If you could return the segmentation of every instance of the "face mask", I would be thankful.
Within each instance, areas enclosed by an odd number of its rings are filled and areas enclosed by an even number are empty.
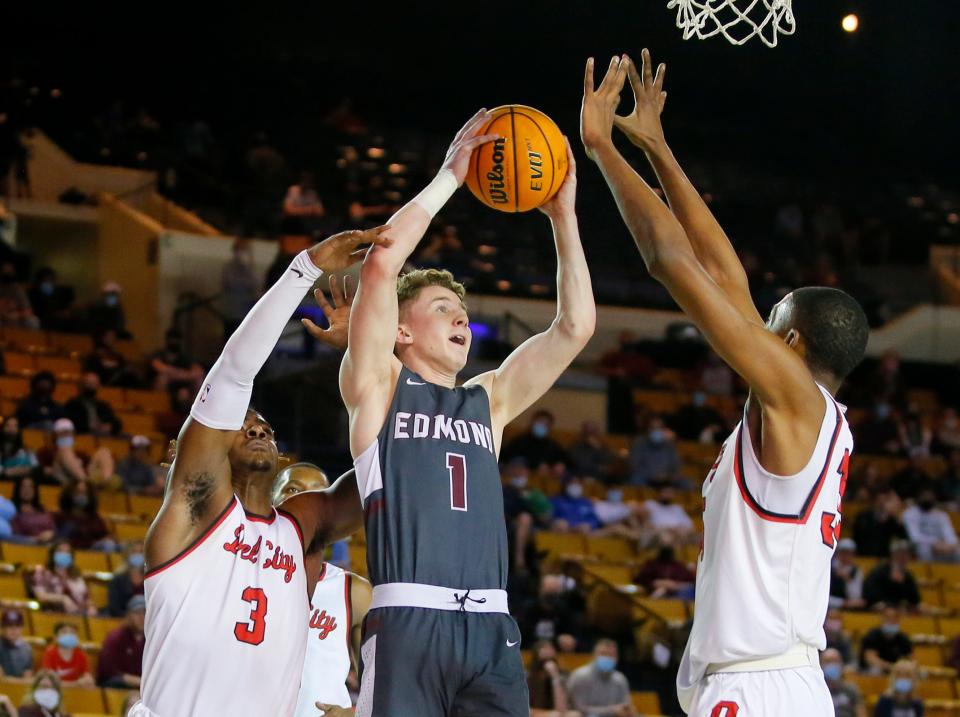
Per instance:
[[[577,484],[571,484],[566,488],[566,492],[569,497],[574,498],[580,498],[583,493],[583,489],[581,485]]]
[[[88,496],[82,494],[78,494],[73,497],[73,503],[74,507],[83,509],[89,506],[89,500]]]
[[[549,428],[546,423],[534,423],[531,429],[531,433],[536,437],[541,439],[546,437],[549,433]]]
[[[911,678],[897,678],[894,682],[894,690],[899,693],[908,693],[912,691],[913,681]]]
[[[829,681],[835,681],[839,680],[842,674],[842,665],[837,663],[832,663],[822,667],[824,678]]]
[[[618,661],[614,658],[606,655],[596,656],[595,663],[597,670],[603,673],[611,673],[615,668]]]
[[[71,567],[73,564],[73,557],[70,553],[58,552],[53,555],[53,560],[55,567],[65,569]]]
[[[139,569],[144,567],[145,563],[145,556],[141,553],[134,553],[129,555],[127,559],[127,563],[130,567]]]
[[[65,633],[57,636],[57,642],[58,646],[64,649],[71,649],[76,648],[79,644],[79,637],[74,633]]]
[[[838,633],[842,631],[843,624],[841,620],[832,619],[825,622],[825,631],[832,633]]]
[[[74,436],[70,435],[66,435],[57,437],[56,442],[57,447],[62,448],[69,448],[73,447],[75,441]]]
[[[526,476],[516,476],[511,479],[511,483],[515,488],[522,489],[526,487],[528,480]]]
[[[622,502],[623,498],[623,491],[618,489],[616,489],[607,491],[607,500],[612,503],[618,503]]]
[[[706,394],[702,392],[693,393],[692,402],[695,407],[702,407],[706,402]]]
[[[109,307],[114,307],[118,305],[119,301],[119,297],[115,294],[111,293],[104,296],[104,304]]]
[[[934,501],[930,500],[922,500],[918,501],[918,505],[921,510],[925,512],[928,512],[933,509],[934,505]]]
[[[890,407],[885,404],[880,404],[876,406],[875,411],[877,418],[882,419],[887,418],[890,414]]]
[[[654,429],[649,432],[649,441],[655,444],[660,444],[664,442],[666,438],[665,430],[660,429]]]
[[[896,635],[900,632],[900,628],[899,624],[884,624],[880,626],[884,635],[888,636],[892,636]]]
[[[39,688],[33,692],[34,702],[39,706],[48,710],[54,710],[60,705],[60,696],[56,689],[50,688]]]
[[[44,281],[39,286],[40,292],[44,295],[49,296],[53,294],[55,290],[55,286],[52,282]]]

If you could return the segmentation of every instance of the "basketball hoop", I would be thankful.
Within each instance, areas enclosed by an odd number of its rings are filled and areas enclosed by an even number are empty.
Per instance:
[[[685,40],[695,37],[702,40],[721,34],[734,45],[741,45],[756,36],[769,47],[776,47],[779,34],[790,35],[794,33],[796,25],[792,9],[792,0],[669,0],[668,9],[677,8],[677,27],[681,29]]]

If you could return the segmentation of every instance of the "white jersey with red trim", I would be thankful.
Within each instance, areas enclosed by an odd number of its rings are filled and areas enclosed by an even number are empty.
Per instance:
[[[296,712],[296,717],[317,717],[318,713],[315,703],[330,704],[348,708],[352,705],[346,682],[351,667],[350,648],[352,628],[351,575],[336,566],[325,563],[312,598],[308,627],[306,652]]]
[[[792,477],[775,476],[764,469],[757,458],[745,418],[723,445],[720,456],[704,482],[704,541],[698,565],[694,622],[677,678],[681,704],[685,709],[708,667],[780,655],[800,643],[824,650],[826,641],[823,627],[828,605],[831,562],[840,531],[841,498],[845,488],[853,439],[842,408],[823,387],[824,415],[814,452],[805,468]]]
[[[247,513],[235,496],[207,532],[178,557],[149,571],[144,582],[147,605],[141,691],[143,706],[157,717],[209,717],[213,715],[248,715],[288,717],[294,713],[306,641],[303,625],[308,619],[308,600],[301,531],[293,517],[275,510],[268,518]]]

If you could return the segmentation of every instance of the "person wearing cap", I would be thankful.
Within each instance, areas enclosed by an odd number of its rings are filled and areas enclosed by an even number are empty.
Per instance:
[[[84,687],[91,687],[95,685],[90,670],[88,657],[81,646],[77,628],[73,623],[61,622],[55,625],[53,639],[44,652],[41,663],[43,668],[55,673],[62,682]]]
[[[164,482],[163,477],[158,467],[151,459],[150,454],[151,441],[146,435],[134,435],[130,441],[130,453],[117,463],[117,473],[121,479],[125,490],[131,493],[158,496],[162,495]]]
[[[120,434],[122,430],[122,423],[109,403],[98,398],[97,393],[101,384],[99,375],[93,371],[85,371],[82,377],[79,394],[65,404],[65,411],[68,418],[73,421],[77,433],[103,436]]]
[[[101,648],[97,671],[97,684],[102,687],[125,688],[139,688],[142,671],[142,663],[145,638],[144,633],[144,621],[146,606],[146,601],[143,595],[136,595],[129,600],[127,607],[127,615],[124,624],[107,634]]]
[[[82,451],[78,451],[75,446],[75,426],[69,418],[60,418],[53,424],[54,446],[41,448],[39,455],[40,463],[46,467],[45,472],[61,485],[67,485],[73,482],[87,480],[101,484],[111,480],[115,471],[115,465],[112,455],[107,447],[101,445],[90,455]]]
[[[132,336],[126,329],[125,313],[121,301],[122,287],[115,281],[111,280],[104,283],[102,287],[100,296],[97,301],[90,306],[87,313],[88,327],[91,332],[98,334],[110,330],[116,332],[117,338],[128,339]]]
[[[22,613],[18,609],[7,608],[0,615],[0,668],[4,677],[21,678],[31,678],[33,674],[33,655],[31,646],[22,639],[24,621]]]
[[[64,408],[52,398],[56,385],[56,379],[50,371],[40,371],[31,378],[29,394],[20,401],[16,413],[21,428],[37,428],[49,430],[57,419],[64,417]]]
[[[890,545],[891,556],[889,561],[885,561],[875,566],[864,579],[863,596],[867,604],[876,610],[887,605],[917,607],[921,599],[916,579],[908,565],[912,557],[910,543],[906,540],[896,540]]]
[[[863,599],[863,575],[862,571],[855,561],[857,547],[855,541],[849,538],[845,538],[839,541],[832,563],[830,593],[830,599],[829,603],[831,607],[856,609],[864,607],[866,603]]]

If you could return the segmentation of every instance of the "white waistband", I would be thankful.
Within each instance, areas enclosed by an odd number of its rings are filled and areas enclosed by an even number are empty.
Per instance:
[[[706,671],[707,675],[723,672],[756,672],[788,669],[809,666],[819,665],[819,653],[816,647],[801,643],[790,648],[782,654],[761,658],[723,663],[712,663],[708,665]]]
[[[507,595],[504,590],[460,589],[414,583],[391,583],[374,586],[372,603],[370,609],[393,607],[415,607],[442,610],[484,613],[509,613]]]

